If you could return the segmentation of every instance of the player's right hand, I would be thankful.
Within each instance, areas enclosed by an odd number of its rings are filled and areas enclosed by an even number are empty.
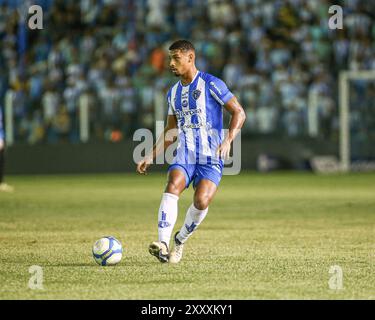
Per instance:
[[[150,160],[145,158],[145,159],[142,160],[137,163],[137,167],[136,171],[140,174],[147,174],[147,168],[151,165],[151,161]]]

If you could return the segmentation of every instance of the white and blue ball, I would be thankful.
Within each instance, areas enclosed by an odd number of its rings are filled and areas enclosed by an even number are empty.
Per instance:
[[[120,262],[122,256],[122,252],[123,252],[121,243],[115,238],[111,236],[107,236],[98,240],[94,243],[92,251],[94,259],[99,265],[106,266],[115,265]]]

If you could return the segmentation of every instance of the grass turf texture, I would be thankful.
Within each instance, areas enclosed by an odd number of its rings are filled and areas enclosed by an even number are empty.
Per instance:
[[[148,244],[157,238],[157,212],[165,182],[165,174],[152,173],[145,177],[133,174],[62,176],[11,176],[6,180],[17,188],[14,194],[0,193],[0,299],[375,299],[375,276],[374,272],[375,252],[375,174],[361,174],[319,176],[310,174],[283,173],[264,175],[246,172],[238,176],[225,176],[207,217],[186,245],[183,261],[177,265],[161,264],[148,253]],[[124,249],[123,260],[115,267],[100,267],[92,260],[91,249],[94,241],[105,235],[113,235],[122,242]],[[43,290],[32,290],[27,287],[31,275],[28,271],[33,264],[43,267],[44,277]],[[337,264],[343,269],[343,290],[329,290],[329,267]],[[179,203],[179,217],[175,228],[180,228],[192,198],[192,191],[190,187],[181,197]]]

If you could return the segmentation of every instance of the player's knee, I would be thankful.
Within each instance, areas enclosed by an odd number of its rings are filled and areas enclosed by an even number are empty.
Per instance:
[[[199,194],[201,195],[196,195],[194,198],[194,206],[199,210],[205,210],[209,205],[210,201],[210,197],[206,194]]]
[[[168,181],[167,185],[165,189],[165,192],[168,193],[174,194],[178,196],[179,196],[180,192],[180,187],[173,181]]]

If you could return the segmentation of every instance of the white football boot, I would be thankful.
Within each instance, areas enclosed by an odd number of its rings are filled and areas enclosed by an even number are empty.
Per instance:
[[[149,247],[149,251],[151,255],[155,256],[160,262],[164,263],[168,262],[169,256],[169,252],[167,244],[164,242],[152,242]]]
[[[177,236],[178,232],[177,232],[174,237],[174,248],[170,254],[169,261],[171,263],[179,263],[182,257],[183,252],[183,248],[184,244],[180,242],[177,238]]]

